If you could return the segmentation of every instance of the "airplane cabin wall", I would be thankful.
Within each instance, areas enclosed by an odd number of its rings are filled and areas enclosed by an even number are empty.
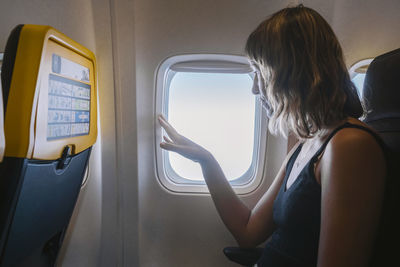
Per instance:
[[[359,0],[355,1],[341,0],[336,0],[334,8],[332,11],[332,19],[331,23],[343,47],[346,62],[349,67],[357,61],[367,58],[372,58],[400,47],[400,18],[399,14],[400,6],[400,1],[396,0],[381,0],[383,1],[369,0],[365,1]]]

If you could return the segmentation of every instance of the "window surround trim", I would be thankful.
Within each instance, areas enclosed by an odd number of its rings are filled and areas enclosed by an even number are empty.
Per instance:
[[[357,61],[356,63],[352,64],[349,70],[350,79],[353,79],[357,74],[361,73],[365,73],[368,67],[373,60],[373,58],[368,58]]]
[[[176,71],[183,72],[206,72],[213,73],[217,72],[222,73],[249,73],[252,77],[253,71],[246,57],[242,56],[221,54],[183,54],[169,57],[162,61],[158,67],[155,74],[155,105],[154,109],[155,151],[155,173],[158,181],[162,188],[171,193],[210,194],[204,181],[194,181],[187,179],[173,176],[174,170],[168,165],[166,152],[159,147],[159,144],[162,140],[162,132],[157,120],[157,114],[166,114],[168,103],[165,101],[168,94],[169,85]],[[249,194],[254,191],[260,186],[264,176],[267,144],[267,117],[260,101],[257,96],[256,103],[256,114],[254,143],[253,160],[249,168],[244,175],[251,174],[247,182],[241,182],[241,177],[230,182],[236,194],[244,195]]]

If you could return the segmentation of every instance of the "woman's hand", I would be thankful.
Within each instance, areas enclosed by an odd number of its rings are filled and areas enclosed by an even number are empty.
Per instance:
[[[199,163],[204,162],[212,158],[211,153],[202,147],[185,137],[179,134],[167,121],[162,115],[158,115],[158,120],[162,128],[167,132],[168,136],[163,136],[164,142],[160,142],[160,147],[166,150],[176,152],[184,157]]]

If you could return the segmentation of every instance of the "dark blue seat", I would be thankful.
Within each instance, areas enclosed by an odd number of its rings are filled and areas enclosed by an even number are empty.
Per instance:
[[[368,113],[364,121],[379,133],[387,147],[388,173],[386,184],[386,188],[382,219],[372,259],[372,266],[400,266],[400,261],[397,255],[400,248],[399,242],[400,238],[400,220],[398,214],[400,203],[400,168],[398,164],[400,163],[400,56],[400,49],[397,49],[377,57],[372,61],[368,69],[364,83],[363,92],[364,99]]]

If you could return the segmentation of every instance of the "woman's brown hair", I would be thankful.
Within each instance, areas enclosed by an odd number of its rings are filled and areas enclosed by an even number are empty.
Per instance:
[[[318,133],[321,129],[332,126],[349,117],[357,118],[363,115],[363,110],[354,85],[351,81],[344,61],[341,47],[332,29],[322,16],[312,9],[299,4],[299,6],[282,9],[261,23],[248,37],[245,50],[249,58],[258,64],[265,81],[265,93],[271,109],[272,113],[269,123],[270,130],[275,133],[279,130],[284,134],[287,129],[293,132],[300,138],[309,138]]]

